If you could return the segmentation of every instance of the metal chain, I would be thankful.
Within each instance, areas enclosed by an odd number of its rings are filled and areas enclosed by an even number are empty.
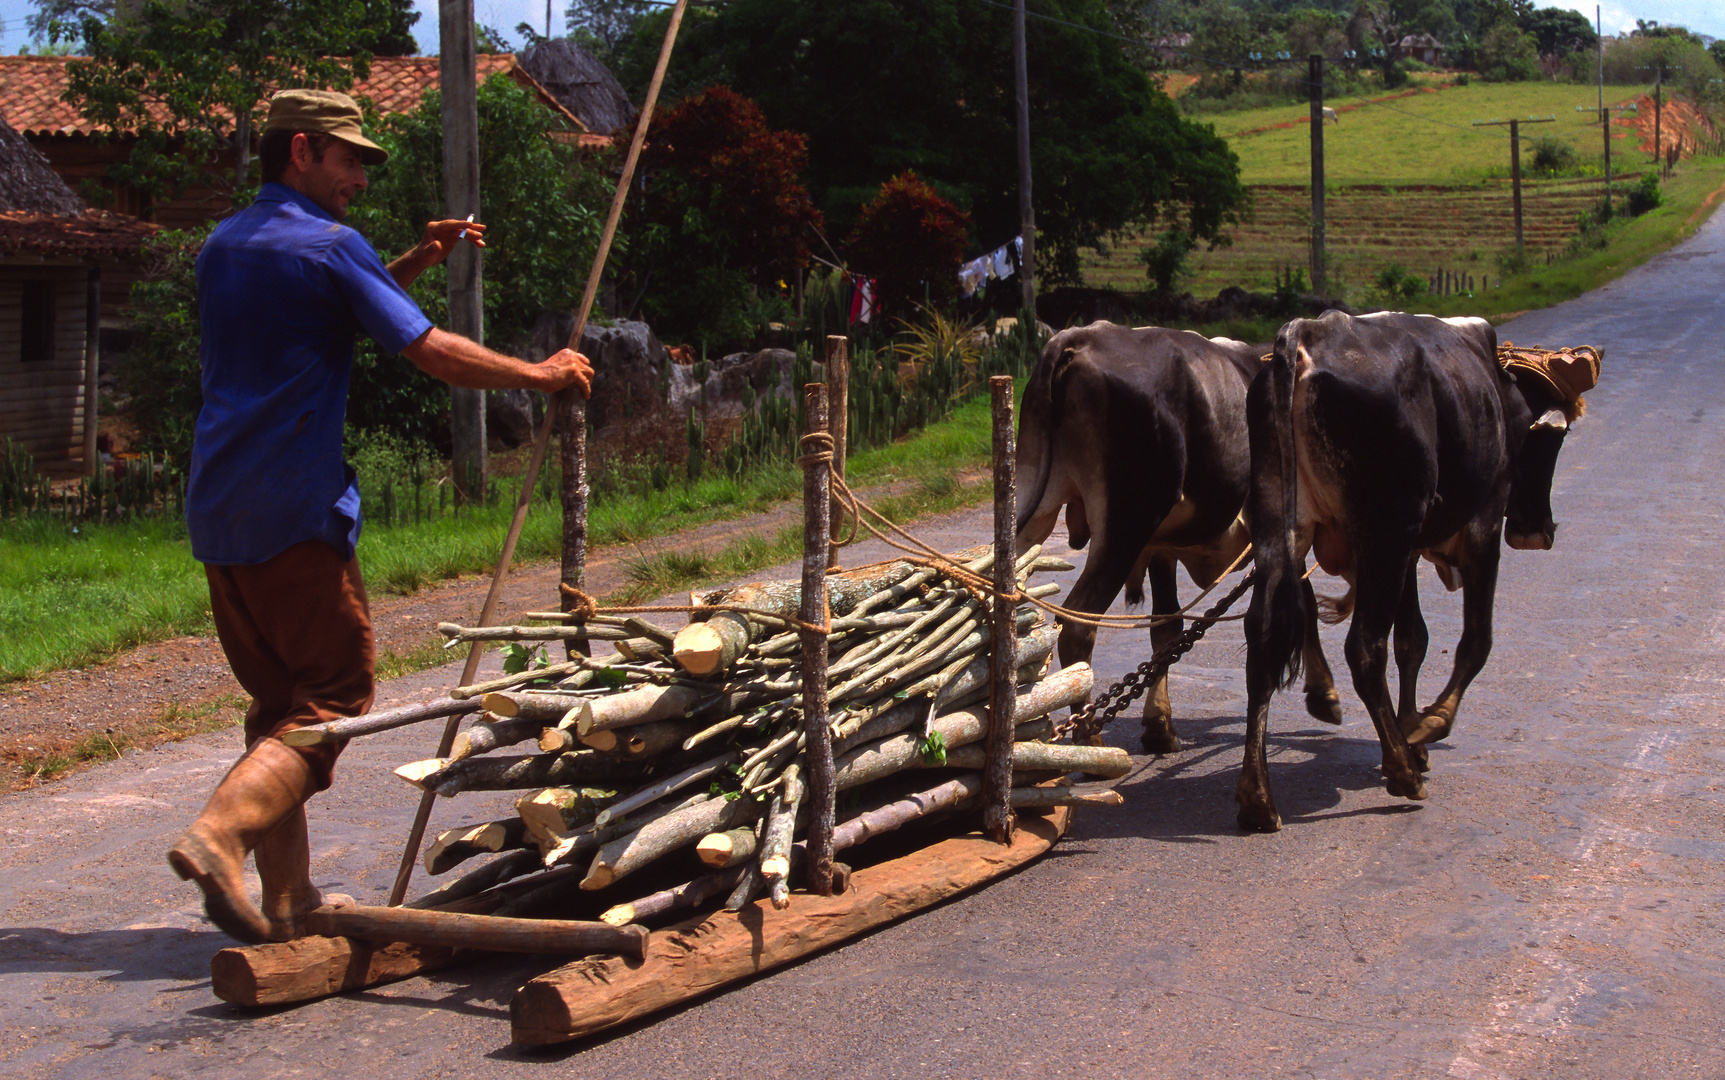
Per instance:
[[[1208,610],[1202,620],[1196,620],[1174,640],[1106,690],[1088,705],[1072,714],[1068,722],[1057,728],[1056,737],[1072,731],[1075,742],[1086,743],[1097,737],[1105,726],[1140,697],[1202,638],[1218,616],[1223,614],[1254,584],[1254,571],[1248,573],[1231,592]]]

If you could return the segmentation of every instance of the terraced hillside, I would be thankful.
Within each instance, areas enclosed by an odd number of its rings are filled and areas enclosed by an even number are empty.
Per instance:
[[[1333,188],[1326,198],[1327,247],[1332,260],[1332,277],[1353,288],[1367,285],[1391,263],[1428,278],[1442,270],[1498,279],[1497,255],[1514,246],[1514,224],[1511,184],[1506,180],[1467,186],[1362,184]],[[1282,267],[1309,268],[1310,190],[1298,185],[1253,184],[1250,218],[1235,231],[1232,246],[1192,254],[1194,276],[1187,286],[1196,296],[1210,296],[1229,284],[1267,291]],[[1523,182],[1524,237],[1533,258],[1562,249],[1574,232],[1576,215],[1597,204],[1603,193],[1602,179]],[[1096,258],[1085,265],[1086,284],[1132,290],[1145,287],[1145,272],[1137,257],[1144,241],[1131,239],[1116,246],[1107,258]]]

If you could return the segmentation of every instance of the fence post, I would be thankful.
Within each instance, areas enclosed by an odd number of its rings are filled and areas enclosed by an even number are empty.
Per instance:
[[[801,630],[803,686],[803,724],[810,810],[808,849],[811,890],[820,896],[832,894],[835,795],[834,764],[828,713],[828,635],[820,630]],[[829,625],[826,583],[830,506],[828,441],[811,437],[803,445],[805,531],[799,618],[805,623],[820,627]],[[824,384],[810,383],[804,387],[808,435],[819,436],[828,434],[828,394]]]

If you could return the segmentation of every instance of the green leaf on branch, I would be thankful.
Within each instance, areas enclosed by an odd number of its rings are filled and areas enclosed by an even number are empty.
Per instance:
[[[939,731],[929,733],[919,744],[919,752],[925,765],[929,767],[943,767],[946,763],[946,745],[944,737]]]

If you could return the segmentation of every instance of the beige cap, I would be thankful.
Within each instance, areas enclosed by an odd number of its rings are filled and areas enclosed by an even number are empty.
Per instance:
[[[381,165],[388,159],[388,152],[364,136],[362,128],[362,113],[357,103],[349,96],[340,92],[314,89],[290,89],[277,92],[271,98],[264,133],[281,130],[331,134],[359,148],[363,164],[370,166]]]

